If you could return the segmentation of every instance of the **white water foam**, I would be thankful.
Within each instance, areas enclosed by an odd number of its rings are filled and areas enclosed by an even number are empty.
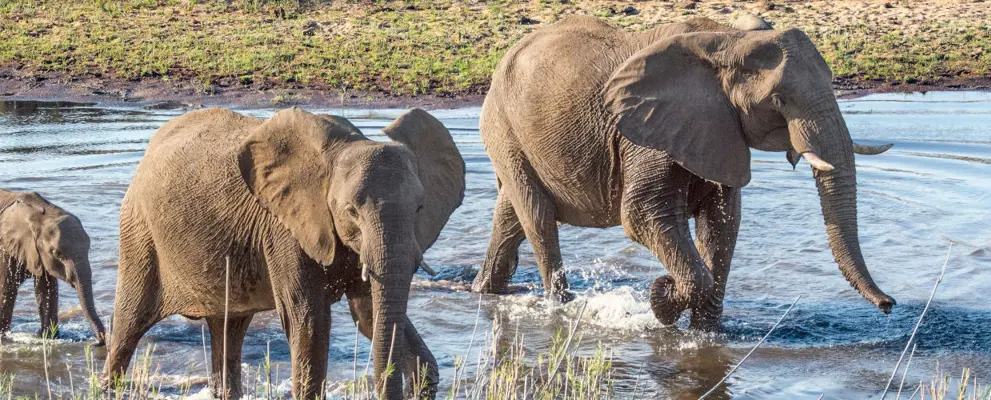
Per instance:
[[[529,294],[499,297],[496,309],[511,320],[537,319],[541,321],[554,314],[562,315],[569,319],[574,320],[583,305],[587,303],[582,320],[584,326],[609,329],[614,332],[639,333],[663,327],[653,315],[645,294],[630,287],[616,287],[603,292],[591,290],[579,294],[575,300],[566,304],[560,304],[536,294]]]

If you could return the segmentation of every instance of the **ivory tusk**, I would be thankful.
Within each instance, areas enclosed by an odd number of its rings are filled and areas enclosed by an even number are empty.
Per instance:
[[[832,170],[835,168],[830,164],[823,160],[817,155],[813,152],[806,152],[801,155],[809,162],[812,167],[818,170],[827,172]]]
[[[880,154],[884,152],[893,147],[893,143],[882,145],[875,146],[871,145],[865,145],[854,142],[853,145],[853,152],[857,154],[866,155],[873,155]]]
[[[431,268],[429,266],[425,261],[421,261],[420,266],[425,272],[431,276],[436,276],[436,272]]]
[[[362,272],[361,276],[363,281],[366,282],[369,280],[369,271],[368,267],[366,263],[362,263]]]

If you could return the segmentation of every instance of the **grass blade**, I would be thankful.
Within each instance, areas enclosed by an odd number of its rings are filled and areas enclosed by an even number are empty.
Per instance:
[[[741,365],[746,361],[749,356],[753,354],[760,345],[768,338],[801,298],[803,296],[798,296],[772,327],[748,353],[734,366],[731,369],[723,378],[708,391],[699,398],[699,400],[704,399],[710,395],[730,377],[738,368]]]
[[[905,356],[909,349],[916,335],[924,317],[930,306],[938,287],[942,280],[945,273],[953,245],[952,241],[948,247],[948,248],[945,260],[940,274],[935,283],[930,296],[914,327],[909,339],[897,362],[893,371],[883,391],[881,398],[883,400],[888,392]]]

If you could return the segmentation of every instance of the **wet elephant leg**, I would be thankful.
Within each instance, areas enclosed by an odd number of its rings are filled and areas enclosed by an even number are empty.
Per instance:
[[[348,302],[353,321],[358,331],[369,340],[373,340],[373,329],[375,321],[373,302],[370,292],[369,283],[364,283],[356,290],[347,292]],[[373,376],[365,378],[374,380]]]
[[[430,399],[435,398],[439,381],[439,377],[436,360],[407,316],[406,321],[405,336],[408,352],[401,372],[406,376],[405,398]],[[371,339],[374,320],[374,310],[371,296],[367,294],[349,293],[348,297],[349,307],[354,321],[358,329],[366,338]]]
[[[120,384],[124,384],[127,369],[140,340],[147,331],[164,317],[160,311],[158,286],[150,284],[133,287],[122,286],[119,281],[115,301],[114,313],[110,323],[110,340],[107,344],[107,356],[101,381],[101,386],[105,389],[115,389]],[[147,287],[148,291],[142,290]]]
[[[0,291],[0,335],[4,335],[8,333],[11,328],[13,312],[19,287],[23,282],[23,275],[17,269],[12,260],[9,266],[5,260],[0,259]],[[6,257],[1,252],[0,257]]]
[[[472,285],[472,291],[479,293],[506,293],[510,281],[516,270],[518,263],[518,249],[524,238],[524,231],[519,219],[505,190],[500,188],[493,215],[493,227],[485,260]]]
[[[225,330],[223,317],[210,317],[206,319],[210,331],[211,347],[211,361],[213,386],[212,390],[214,398],[235,400],[241,398],[242,394],[241,362],[242,348],[246,332],[253,315],[228,317],[226,332],[226,379],[227,387],[224,389],[224,369],[225,355],[224,345]]]
[[[565,275],[560,251],[555,207],[546,193],[542,184],[525,161],[520,161],[516,165],[512,165],[502,176],[512,176],[512,179],[502,180],[503,186],[500,191],[507,193],[528,241],[537,260],[546,296],[552,299],[563,302],[570,301],[574,295],[570,293],[568,283]]]
[[[741,197],[739,188],[720,186],[699,206],[696,217],[696,242],[699,250],[710,269],[714,282],[713,290],[710,296],[701,302],[692,310],[691,328],[711,331],[719,328],[727,280],[740,226]]]
[[[271,283],[276,306],[290,349],[292,367],[292,386],[293,398],[302,399],[310,399],[324,396],[324,386],[326,379],[331,321],[330,310],[330,294],[326,272],[323,268],[303,253],[292,237],[283,237],[279,243],[274,244],[267,255]]]
[[[41,276],[35,277],[35,294],[41,325],[37,334],[39,337],[50,338],[54,338],[58,337],[58,299],[59,293],[57,280],[52,276],[43,272]]]
[[[657,277],[651,288],[650,299],[652,310],[661,323],[668,325],[675,323],[685,309],[695,306],[701,299],[708,298],[713,289],[713,277],[694,244],[690,233],[687,208],[689,183],[692,178],[691,174],[666,157],[649,155],[635,161],[636,167],[626,172],[627,185],[624,189],[622,208],[622,223],[628,236],[650,249],[659,259],[670,274]]]
[[[365,293],[347,293],[350,312],[359,332],[367,338],[372,340],[374,317],[373,305],[371,296],[366,289]]]
[[[109,326],[110,339],[107,345],[107,354],[101,384],[104,389],[112,389],[119,383],[123,383],[127,369],[140,339],[150,328],[164,317],[161,308],[161,285],[159,280],[152,241],[147,229],[141,229],[134,222],[133,218],[129,218],[122,214],[120,256],[113,314]]]
[[[409,352],[405,359],[404,373],[406,377],[406,398],[415,399],[432,399],[436,397],[439,374],[437,367],[437,362],[412,323],[407,316],[406,321],[405,336]]]

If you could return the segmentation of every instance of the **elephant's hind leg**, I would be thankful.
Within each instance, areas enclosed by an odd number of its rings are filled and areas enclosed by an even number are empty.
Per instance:
[[[739,232],[741,201],[740,189],[722,186],[714,191],[709,199],[702,201],[696,216],[696,244],[712,274],[715,285],[710,296],[702,301],[692,310],[691,327],[695,329],[708,330],[718,329],[723,309],[723,302],[730,266]]]
[[[524,238],[524,230],[508,196],[504,189],[500,188],[493,215],[493,227],[486,256],[481,268],[472,285],[472,291],[479,293],[507,293],[508,285],[518,266],[518,249]]]
[[[110,326],[110,339],[107,345],[108,354],[105,363],[101,385],[106,389],[112,389],[117,383],[123,383],[127,368],[141,338],[150,328],[164,317],[161,308],[161,286],[158,276],[153,244],[149,231],[136,223],[133,217],[126,217],[122,211],[120,254],[114,311]]]
[[[555,205],[545,191],[544,186],[523,157],[517,157],[513,163],[505,168],[497,167],[503,187],[499,191],[507,193],[528,241],[537,260],[546,296],[557,301],[567,302],[573,299],[563,268],[563,264],[560,250]],[[508,176],[512,178],[501,179]]]
[[[214,398],[236,400],[242,397],[241,364],[242,348],[246,332],[253,315],[229,317],[227,321],[226,334],[226,352],[225,348],[225,329],[223,316],[206,318],[210,332],[211,346],[211,361],[213,386],[212,390]],[[224,374],[224,369],[225,353],[226,355],[226,378]],[[227,387],[224,388],[225,377]]]

